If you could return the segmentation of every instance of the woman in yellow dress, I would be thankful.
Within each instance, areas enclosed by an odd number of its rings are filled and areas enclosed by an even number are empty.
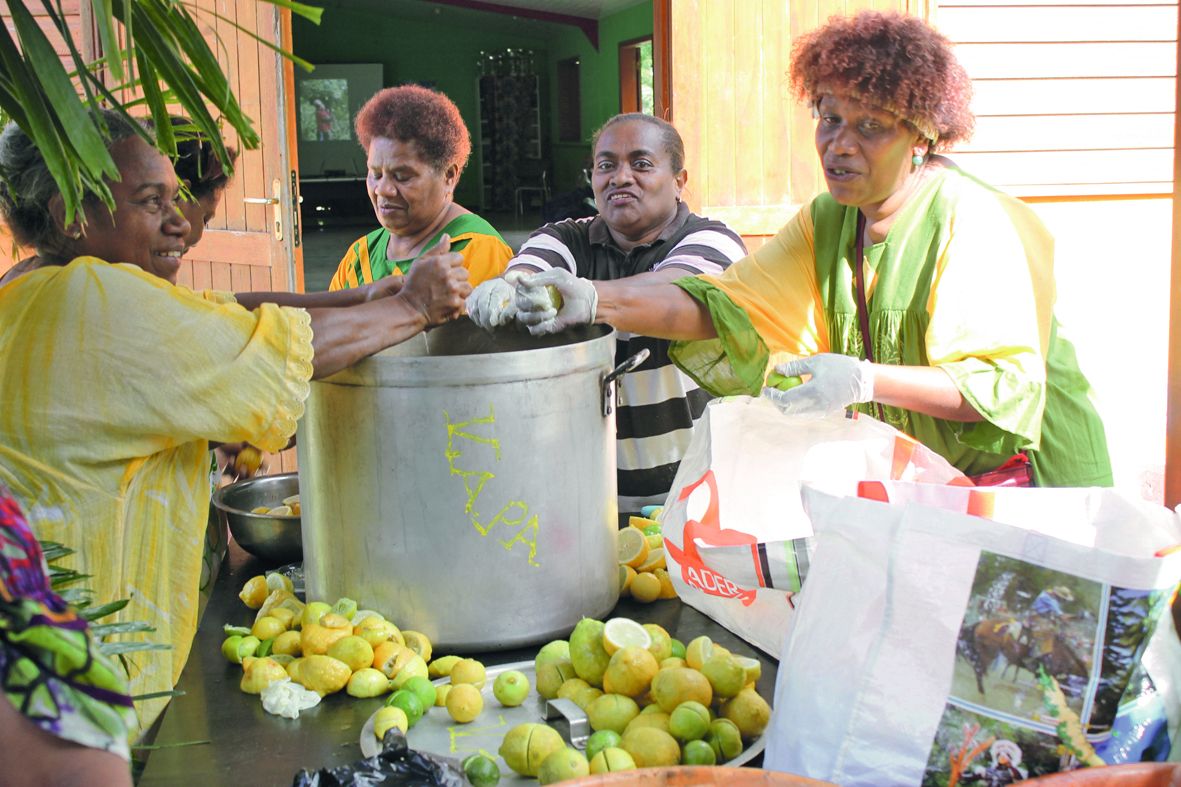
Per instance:
[[[441,93],[419,86],[410,85],[384,89],[370,98],[356,118],[356,134],[367,155],[367,191],[380,227],[351,244],[330,283],[330,291],[359,286],[387,277],[404,275],[425,250],[434,247],[444,234],[450,237],[451,251],[462,254],[472,287],[502,274],[513,251],[486,220],[455,202],[452,195],[471,152],[470,135],[454,103]]]
[[[442,247],[423,256],[395,294],[381,283],[341,293],[199,293],[174,285],[190,227],[179,208],[179,186],[171,161],[144,142],[118,114],[107,112],[111,151],[121,178],[109,184],[116,204],[112,213],[95,199],[86,200],[87,220],[68,222],[42,155],[13,123],[0,136],[0,211],[17,241],[37,251],[26,271],[0,287],[0,477],[22,503],[36,536],[77,548],[73,567],[88,575],[97,599],[131,599],[123,616],[155,625],[154,641],[171,644],[171,650],[130,654],[132,694],[166,690],[174,686],[187,657],[196,625],[202,546],[209,504],[209,442],[249,442],[267,450],[280,450],[293,435],[313,378],[325,376],[459,314],[470,288],[461,258]],[[140,723],[146,728],[163,707],[163,699],[140,705]]]

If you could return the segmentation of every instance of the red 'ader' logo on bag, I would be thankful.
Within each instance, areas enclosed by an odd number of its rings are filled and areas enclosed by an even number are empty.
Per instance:
[[[752,535],[733,530],[724,529],[720,527],[717,484],[711,469],[696,482],[683,488],[677,502],[683,502],[702,483],[707,484],[710,492],[710,501],[700,521],[687,518],[683,530],[683,550],[667,539],[664,543],[665,549],[681,567],[682,578],[687,584],[700,590],[706,594],[726,598],[737,598],[746,606],[752,605],[757,591],[739,587],[724,576],[706,567],[698,551],[698,542],[709,547],[756,545],[758,540]]]

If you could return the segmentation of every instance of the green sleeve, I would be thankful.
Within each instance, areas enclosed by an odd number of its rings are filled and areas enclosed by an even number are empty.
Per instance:
[[[712,284],[699,277],[684,277],[673,282],[706,306],[717,334],[716,338],[701,340],[672,342],[669,352],[670,359],[704,389],[717,396],[740,395],[758,395],[761,391],[770,355],[768,348],[753,326],[747,314],[722,291]]]

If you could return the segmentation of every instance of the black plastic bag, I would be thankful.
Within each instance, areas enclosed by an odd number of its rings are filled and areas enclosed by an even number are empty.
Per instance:
[[[394,728],[387,732],[383,742],[383,750],[376,755],[347,765],[317,770],[304,769],[294,776],[293,787],[462,787],[467,786],[468,782],[461,768],[453,761],[410,749],[405,737],[400,730]]]

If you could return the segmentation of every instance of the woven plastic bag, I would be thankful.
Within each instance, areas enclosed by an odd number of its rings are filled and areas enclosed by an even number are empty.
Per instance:
[[[873,482],[860,485],[865,498],[836,496],[805,487],[802,498],[816,529],[816,548],[805,592],[783,647],[765,766],[847,785],[911,784],[937,787],[1010,781],[1109,761],[1118,763],[1137,755],[1133,736],[1160,735],[1148,725],[1118,725],[1121,708],[1127,705],[1157,625],[1165,620],[1181,574],[1181,521],[1175,512],[1109,489],[976,489]]]
[[[800,485],[806,481],[837,494],[854,494],[861,479],[903,479],[928,483],[969,483],[946,460],[894,428],[864,415],[788,416],[762,398],[736,397],[712,401],[696,428],[661,514],[667,567],[679,597],[762,650],[777,656],[799,590],[808,570],[812,528],[800,501]]]

